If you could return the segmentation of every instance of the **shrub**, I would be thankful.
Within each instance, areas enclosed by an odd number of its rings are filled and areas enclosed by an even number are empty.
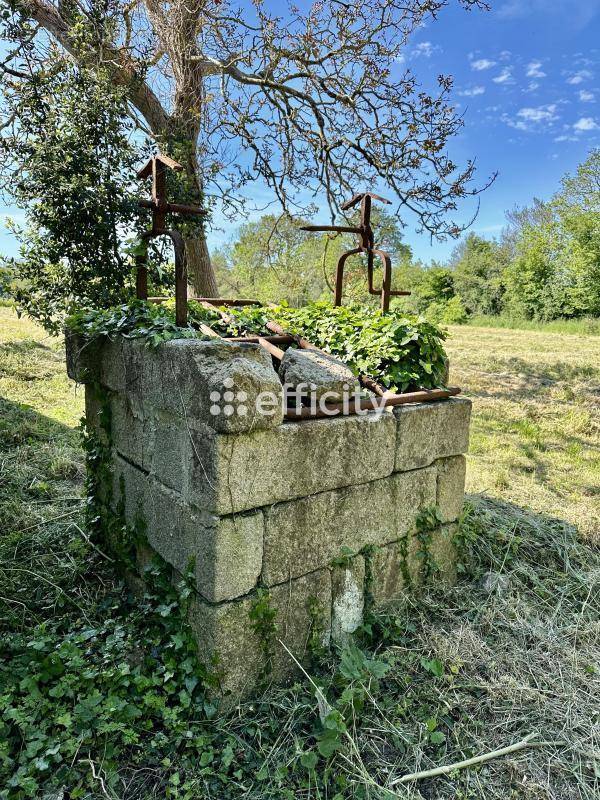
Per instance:
[[[468,314],[464,306],[460,296],[456,295],[446,302],[440,301],[431,303],[426,312],[426,317],[431,321],[440,324],[465,324],[468,319]]]

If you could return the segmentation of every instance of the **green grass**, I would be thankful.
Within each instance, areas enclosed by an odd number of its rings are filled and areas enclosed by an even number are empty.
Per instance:
[[[87,540],[81,496],[84,464],[76,425],[83,409],[82,395],[65,376],[62,344],[0,307],[0,799],[62,797],[119,800],[171,798],[346,800],[433,799],[538,800],[595,799],[600,789],[599,675],[600,555],[597,548],[600,475],[600,429],[598,411],[600,340],[590,337],[456,326],[449,343],[453,377],[474,400],[473,432],[468,474],[470,505],[462,524],[461,579],[456,588],[435,588],[399,604],[392,614],[376,617],[358,639],[361,648],[328,657],[310,669],[334,711],[325,732],[313,686],[307,680],[287,689],[271,690],[228,713],[215,715],[205,701],[197,664],[187,650],[182,624],[170,593],[140,603],[128,595],[108,558]],[[391,783],[404,774],[454,762],[517,742],[534,732],[542,743],[479,766],[406,785]],[[332,734],[340,746],[331,756],[321,755]]]
[[[568,319],[564,318],[546,322],[521,319],[504,316],[478,315],[470,318],[467,324],[473,327],[478,327],[537,331],[551,333],[577,334],[586,336],[593,335],[600,336],[600,319],[595,318]]]
[[[590,336],[514,330],[452,326],[448,348],[451,364],[450,383],[461,386],[474,403],[467,487],[472,493],[485,493],[541,513],[554,515],[576,526],[583,538],[599,544],[600,472],[600,415],[598,407],[598,392],[600,385],[600,339]]]

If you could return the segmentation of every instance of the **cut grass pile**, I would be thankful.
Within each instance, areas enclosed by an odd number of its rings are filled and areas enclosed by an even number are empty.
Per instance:
[[[475,400],[472,453],[469,459],[470,503],[461,527],[463,572],[457,588],[430,590],[369,621],[355,646],[310,668],[326,700],[319,703],[308,679],[286,690],[273,690],[225,715],[215,715],[202,702],[179,631],[168,628],[175,610],[148,601],[143,609],[128,597],[109,563],[86,539],[80,495],[84,466],[76,428],[83,400],[65,376],[61,342],[47,339],[39,329],[0,307],[0,520],[0,798],[147,800],[164,798],[364,800],[442,798],[500,800],[593,800],[600,792],[600,559],[598,535],[600,345],[596,339],[500,330],[453,329],[449,345],[454,380]],[[516,743],[535,734],[526,748],[476,766],[405,784],[396,782],[402,775],[454,763]]]

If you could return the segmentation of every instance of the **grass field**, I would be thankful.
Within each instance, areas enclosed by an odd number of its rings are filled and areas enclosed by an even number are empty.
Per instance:
[[[174,613],[172,606],[137,608],[127,596],[108,559],[87,540],[81,494],[84,471],[77,424],[83,409],[82,393],[65,377],[62,344],[7,309],[0,307],[0,798],[102,798],[112,800],[267,798],[330,800],[408,798],[565,800],[600,796],[600,551],[600,339],[590,336],[468,327],[452,328],[449,343],[453,379],[475,403],[468,473],[469,504],[462,527],[464,573],[456,589],[435,589],[399,605],[394,614],[374,619],[353,650],[315,665],[313,674],[340,720],[340,747],[330,756],[323,755],[324,730],[311,683],[273,691],[229,714],[214,716],[199,698],[180,636],[165,627]],[[520,742],[534,734],[534,744],[474,766],[416,782],[398,783],[400,775],[456,762]]]
[[[468,472],[468,491],[503,499],[545,514],[555,515],[577,526],[582,537],[600,543],[600,337],[541,332],[452,326],[448,347],[451,363],[451,383],[459,384],[474,402],[474,410]]]
[[[485,315],[477,316],[469,317],[467,324],[476,327],[496,328],[549,333],[561,333],[585,336],[600,335],[600,318],[584,318],[572,319],[560,318],[546,322],[541,322],[502,316]]]

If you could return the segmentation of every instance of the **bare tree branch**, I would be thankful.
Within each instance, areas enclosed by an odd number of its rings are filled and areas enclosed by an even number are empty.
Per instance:
[[[459,166],[449,155],[449,145],[465,122],[451,103],[452,78],[439,74],[433,91],[420,87],[406,57],[411,35],[453,1],[468,9],[486,9],[484,0],[320,0],[304,9],[261,0],[237,9],[234,0],[107,0],[103,5],[94,0],[46,0],[17,0],[22,15],[35,21],[79,63],[107,67],[158,142],[185,165],[187,200],[209,204],[213,198],[224,215],[238,215],[257,181],[265,183],[286,214],[305,214],[325,198],[333,218],[338,214],[342,199],[355,189],[374,184],[397,195],[398,212],[415,218],[417,229],[435,237],[457,236],[465,227],[452,219],[461,201],[487,187],[474,185],[475,160]],[[109,16],[110,40],[95,44],[75,35],[74,22],[92,32],[98,12]],[[210,270],[202,229],[187,234],[197,242],[190,250],[204,260],[191,268],[199,286]],[[18,65],[8,59],[3,66],[16,80],[25,79]]]
[[[145,119],[156,136],[168,129],[169,118],[158,99],[139,73],[135,63],[125,50],[110,48],[104,55],[107,63],[112,63],[114,78],[117,84],[128,87],[130,99]],[[25,14],[34,20],[56,39],[68,53],[78,60],[83,56],[72,34],[71,27],[62,17],[57,9],[45,0],[22,0],[20,7]]]

